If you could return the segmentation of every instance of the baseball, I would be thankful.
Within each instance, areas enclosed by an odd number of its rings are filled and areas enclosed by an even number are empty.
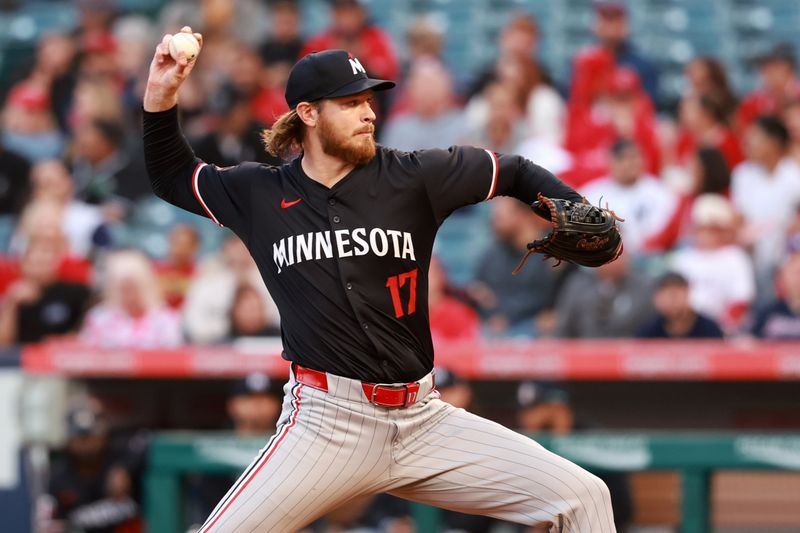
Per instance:
[[[184,32],[180,32],[173,35],[169,42],[169,52],[173,59],[178,60],[179,53],[183,52],[188,61],[193,60],[197,55],[199,53],[200,47],[198,40],[191,34]]]

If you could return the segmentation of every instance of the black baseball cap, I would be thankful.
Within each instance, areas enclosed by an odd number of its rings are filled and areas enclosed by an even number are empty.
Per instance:
[[[312,102],[325,98],[331,98],[345,96],[359,93],[369,89],[377,91],[391,89],[396,85],[393,81],[369,78],[359,60],[345,50],[328,50],[308,54],[294,65],[288,77],[285,93],[285,98],[290,109],[294,109],[301,101]]]

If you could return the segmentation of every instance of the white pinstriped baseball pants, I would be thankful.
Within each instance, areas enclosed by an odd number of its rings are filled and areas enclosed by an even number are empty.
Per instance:
[[[548,451],[534,441],[500,425],[443,402],[434,391],[414,405],[394,410],[369,404],[358,381],[328,374],[328,392],[295,381],[293,374],[285,387],[285,398],[275,434],[216,507],[198,533],[294,532],[357,496],[387,492],[400,497],[464,513],[481,514],[527,525],[552,524],[552,530],[573,533],[615,533],[609,491],[600,479],[572,463]]]

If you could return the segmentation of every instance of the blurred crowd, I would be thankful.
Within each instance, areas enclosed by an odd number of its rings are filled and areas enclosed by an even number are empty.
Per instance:
[[[201,218],[182,219],[166,228],[164,253],[150,253],[136,229],[151,222],[154,200],[144,169],[140,130],[141,102],[150,59],[160,36],[188,25],[204,34],[205,44],[196,67],[180,91],[181,126],[199,158],[223,167],[247,160],[278,164],[261,146],[261,131],[288,109],[282,95],[289,70],[298,58],[313,50],[344,48],[356,55],[372,77],[398,80],[398,89],[377,95],[378,142],[405,151],[467,143],[526,157],[555,173],[595,204],[608,204],[621,218],[626,252],[619,260],[594,270],[530,260],[517,276],[510,276],[530,241],[543,236],[550,226],[518,201],[505,197],[455,214],[453,223],[476,227],[490,223],[492,239],[481,253],[468,284],[451,284],[444,256],[430,268],[430,320],[435,343],[484,337],[629,338],[800,338],[800,85],[794,48],[782,43],[756,59],[759,87],[751,94],[735,94],[720,60],[699,56],[685,64],[685,87],[675,113],[658,112],[658,69],[631,43],[628,13],[624,1],[595,0],[592,27],[597,42],[573,57],[571,80],[553,80],[539,58],[540,22],[526,12],[509,13],[496,41],[496,59],[478,72],[467,72],[443,59],[447,33],[439,18],[422,15],[410,20],[402,43],[392,39],[359,0],[329,0],[329,27],[317,35],[307,35],[297,4],[289,0],[209,0],[167,2],[156,20],[117,9],[113,0],[77,0],[78,25],[43,35],[33,60],[3,86],[0,113],[0,223],[5,246],[0,251],[0,346],[11,346],[69,334],[92,346],[142,348],[230,342],[242,337],[280,335],[280,318],[242,241],[227,232],[209,251],[207,241],[220,231]],[[139,452],[114,450],[100,409],[90,402],[70,410],[70,444],[51,484],[53,516],[64,516],[82,505],[110,498],[115,503],[83,510],[87,531],[137,531],[129,497],[136,492]],[[519,428],[568,432],[577,424],[562,391],[530,384],[520,389]],[[233,427],[260,434],[272,430],[279,406],[267,382],[253,378],[237,385],[228,406]],[[366,500],[320,528],[393,519],[384,531],[407,531],[408,508],[370,515],[374,502]],[[457,405],[470,405],[469,387],[452,375],[439,381]],[[219,495],[206,493],[209,483],[198,483],[192,501],[199,521]],[[462,526],[453,516],[453,528],[481,532],[480,525]],[[109,529],[102,516],[133,529]],[[624,495],[617,514],[626,517]]]

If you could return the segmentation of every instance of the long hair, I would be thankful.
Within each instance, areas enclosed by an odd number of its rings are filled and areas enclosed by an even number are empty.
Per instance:
[[[704,147],[697,150],[697,155],[701,169],[702,175],[701,181],[698,185],[697,194],[709,193],[726,194],[730,186],[731,177],[729,167],[723,154],[718,149],[711,147]]]
[[[261,138],[268,153],[282,159],[288,159],[300,150],[302,146],[303,137],[305,130],[305,126],[294,108],[277,118],[271,128],[262,130]],[[319,103],[315,102],[311,104],[318,107]]]

